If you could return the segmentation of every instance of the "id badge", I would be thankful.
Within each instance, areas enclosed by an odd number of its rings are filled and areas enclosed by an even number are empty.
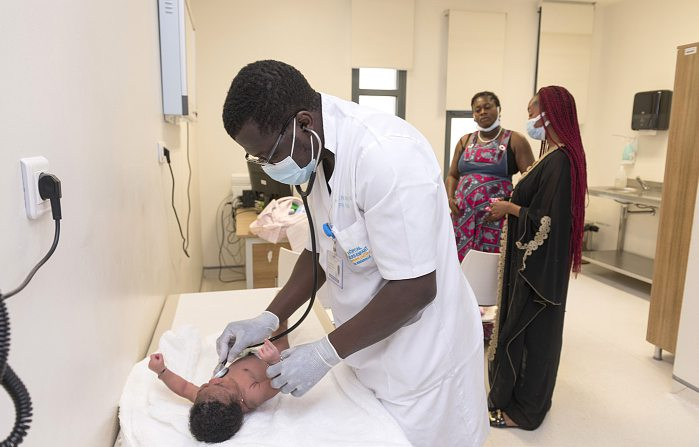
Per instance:
[[[338,257],[334,250],[328,250],[327,255],[327,259],[326,278],[336,285],[341,289],[343,288],[343,262],[342,258]]]

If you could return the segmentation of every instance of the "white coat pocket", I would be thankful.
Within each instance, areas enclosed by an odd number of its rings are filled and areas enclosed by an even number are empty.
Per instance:
[[[355,272],[367,271],[367,269],[372,268],[376,266],[371,249],[363,218],[359,218],[357,221],[345,229],[335,233],[337,243],[346,256],[348,268]]]

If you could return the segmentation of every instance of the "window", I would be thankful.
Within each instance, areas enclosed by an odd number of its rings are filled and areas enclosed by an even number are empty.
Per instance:
[[[476,124],[472,117],[472,111],[447,111],[446,122],[445,150],[444,163],[444,178],[448,174],[450,165],[454,155],[454,151],[458,141],[463,136],[477,130]]]
[[[393,114],[405,119],[406,97],[406,71],[393,69],[379,68],[361,68],[352,70],[352,100],[358,104],[370,107]]]

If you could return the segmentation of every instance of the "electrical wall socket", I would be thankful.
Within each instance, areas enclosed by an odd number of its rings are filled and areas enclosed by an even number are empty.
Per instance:
[[[36,157],[22,158],[20,161],[21,166],[25,205],[28,218],[33,219],[37,219],[42,215],[51,209],[49,200],[43,200],[39,193],[38,184],[40,173],[48,173],[49,167],[49,161],[44,157],[38,156]]]
[[[166,146],[164,142],[158,140],[157,145],[157,158],[159,163],[162,164],[167,162],[164,151]]]

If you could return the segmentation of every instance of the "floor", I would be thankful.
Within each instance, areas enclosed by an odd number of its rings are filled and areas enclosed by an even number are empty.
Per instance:
[[[622,447],[626,446],[659,447],[699,447],[699,394],[672,380],[672,355],[665,353],[662,361],[653,360],[653,346],[645,341],[650,288],[647,284],[613,273],[592,265],[585,265],[577,279],[571,279],[564,335],[564,344],[552,409],[540,428],[532,433],[516,429],[492,429],[485,446],[490,447],[536,446],[541,447]],[[245,289],[245,282],[220,283],[217,277],[218,271],[209,271],[202,281],[202,291]]]
[[[200,292],[206,292],[230,290],[241,290],[246,288],[246,283],[244,273],[244,268],[224,268],[220,270],[217,268],[205,268],[200,288]]]

